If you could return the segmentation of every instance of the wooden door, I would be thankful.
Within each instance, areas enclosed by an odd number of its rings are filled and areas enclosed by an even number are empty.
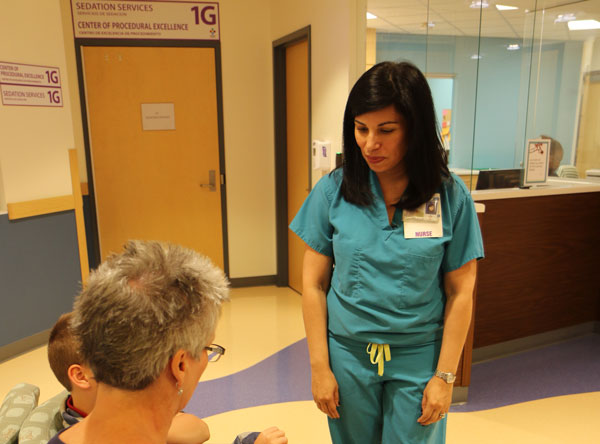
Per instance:
[[[288,224],[291,222],[306,198],[310,189],[309,178],[309,154],[310,150],[309,137],[309,90],[308,39],[290,45],[286,49],[286,98],[287,154],[287,184]],[[288,229],[288,274],[289,286],[298,292],[302,293],[302,263],[304,252],[304,242]]]
[[[593,73],[587,74],[584,80],[583,91],[577,148],[576,157],[576,165],[580,178],[584,178],[586,170],[600,168],[600,125],[598,124],[600,116],[600,72],[597,71]],[[563,160],[563,164],[568,163],[568,161]]]
[[[219,142],[215,48],[113,47],[84,47],[82,51],[94,190],[101,254],[102,260],[111,252],[120,251],[127,239],[152,239],[177,243],[206,254],[220,267],[224,267],[221,197],[221,175],[219,157]],[[142,104],[173,104],[175,129],[163,130],[142,130]],[[208,187],[210,171],[214,171],[215,186],[212,190]]]

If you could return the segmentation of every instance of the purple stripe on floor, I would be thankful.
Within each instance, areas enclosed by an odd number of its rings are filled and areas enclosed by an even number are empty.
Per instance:
[[[452,412],[465,412],[483,410],[549,397],[596,391],[600,391],[600,335],[594,334],[588,336],[490,361],[473,365],[467,404],[450,408]],[[306,339],[302,339],[251,367],[232,375],[200,383],[185,411],[204,417],[238,409],[284,402],[312,400],[310,384],[310,370]]]
[[[592,334],[588,336],[490,361],[473,365],[467,404],[450,408],[452,412],[465,412],[490,409],[545,398],[580,393],[600,391],[600,335]]]
[[[247,369],[225,377],[204,382],[200,382],[185,410],[200,417],[206,417],[228,411],[263,405],[293,401],[312,400],[309,361],[306,338],[285,348],[268,358]],[[228,354],[236,352],[228,349]],[[228,359],[226,354],[223,359]],[[208,365],[220,365],[216,363]]]

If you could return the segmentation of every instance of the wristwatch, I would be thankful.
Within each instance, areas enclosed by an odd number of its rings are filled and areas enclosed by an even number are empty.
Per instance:
[[[447,383],[450,384],[454,383],[456,379],[456,375],[450,372],[443,372],[439,370],[436,370],[435,375],[436,376],[442,379]]]

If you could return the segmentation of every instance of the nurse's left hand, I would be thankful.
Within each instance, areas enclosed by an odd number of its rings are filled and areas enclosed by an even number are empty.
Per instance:
[[[440,378],[434,376],[431,378],[426,387],[423,394],[422,405],[422,414],[417,421],[424,426],[432,424],[442,419],[447,413],[450,407],[452,396],[453,384],[449,384]]]

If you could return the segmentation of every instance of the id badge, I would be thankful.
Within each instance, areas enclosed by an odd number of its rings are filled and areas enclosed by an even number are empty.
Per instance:
[[[443,236],[443,229],[441,209],[440,194],[436,193],[429,201],[421,205],[415,210],[403,210],[404,234],[405,238],[409,239],[416,238],[439,238]]]

